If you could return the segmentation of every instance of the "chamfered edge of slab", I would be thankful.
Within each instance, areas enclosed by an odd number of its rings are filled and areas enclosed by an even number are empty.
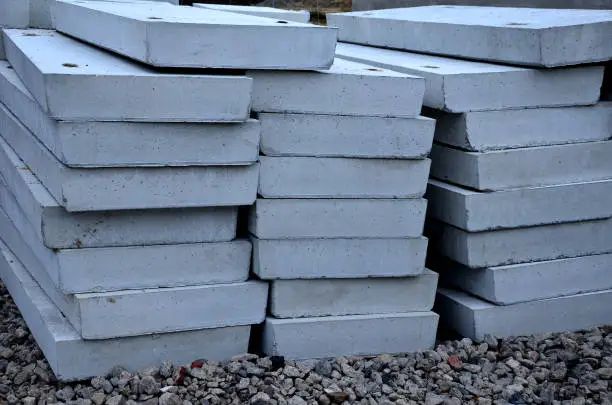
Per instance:
[[[612,305],[612,290],[604,290],[548,299],[525,302],[506,306],[497,306],[463,292],[444,288],[439,288],[434,310],[441,315],[441,325],[447,325],[462,335],[481,342],[487,334],[501,338],[541,334],[545,333],[587,329],[612,324],[612,313],[609,309]]]
[[[283,319],[267,317],[264,326],[262,349],[268,356],[279,355],[293,360],[336,357],[346,355],[365,355],[392,354],[425,350],[434,346],[439,316],[433,312],[412,312],[406,313],[342,316]]]
[[[0,259],[0,275],[39,346],[44,354],[57,378],[64,381],[81,380],[98,375],[105,375],[114,366],[121,365],[132,371],[149,366],[157,366],[161,361],[170,360],[178,364],[187,363],[198,357],[225,361],[236,355],[247,352],[251,326],[242,326],[162,334],[94,341],[81,339],[79,335],[17,260],[8,261],[3,255]]]
[[[433,267],[440,273],[441,282],[449,285],[497,305],[508,305],[537,300],[560,297],[607,289],[612,289],[612,254],[602,254],[513,265],[473,269],[468,268],[458,263],[447,260]]]
[[[275,280],[270,283],[269,313],[276,318],[290,318],[332,316],[361,315],[406,312],[431,311],[434,304],[438,277],[438,273],[426,269],[420,276],[398,278],[338,279],[291,280]]]
[[[281,69],[300,70],[327,69],[332,64],[338,29],[288,21],[279,22],[275,19],[194,7],[176,7],[161,3],[152,3],[136,5],[126,3],[100,2],[75,2],[62,0],[55,2],[52,12],[57,30],[133,59],[158,67],[241,69]],[[91,28],[92,20],[115,29],[116,35],[103,34],[97,30]],[[224,46],[210,38],[227,38]],[[173,46],[178,37],[183,45],[180,50]],[[124,40],[130,34],[133,42]]]
[[[273,18],[302,23],[308,23],[310,20],[310,12],[306,10],[287,10],[270,7],[225,5],[217,4],[194,3],[193,7],[212,9],[220,11],[232,12],[269,18]]]
[[[406,238],[339,238],[317,239],[261,239],[251,236],[253,247],[253,272],[260,278],[266,280],[279,280],[296,279],[309,280],[323,278],[338,278],[405,277],[421,275],[424,271],[428,240],[424,237]]]

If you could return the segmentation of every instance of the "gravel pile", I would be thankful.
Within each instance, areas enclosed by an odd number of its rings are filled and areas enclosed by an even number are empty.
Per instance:
[[[407,355],[370,358],[352,357],[321,361],[284,362],[282,358],[260,358],[254,355],[241,356],[226,364],[196,360],[191,365],[175,366],[168,363],[132,374],[118,367],[110,371],[109,375],[81,383],[63,384],[55,381],[49,367],[4,287],[0,284],[0,404],[44,404],[61,403],[85,405],[93,404],[124,405],[140,403],[149,405],[232,404],[272,405],[339,404],[397,405],[416,404],[434,405],[489,404],[612,404],[612,326],[581,332],[501,340],[490,338],[480,345],[467,339],[444,342],[433,351]]]

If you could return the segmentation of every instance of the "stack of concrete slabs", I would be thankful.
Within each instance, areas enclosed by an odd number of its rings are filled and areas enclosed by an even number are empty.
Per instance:
[[[150,65],[160,67],[187,67],[196,68],[308,70],[329,68],[333,61],[338,29],[333,28],[194,7],[179,7],[163,3],[131,3],[123,2],[58,0],[53,4],[52,13],[57,30],[95,45]],[[98,26],[107,27],[103,31],[92,28]]]
[[[310,13],[306,10],[287,10],[270,7],[254,6],[225,5],[221,4],[216,4],[194,3],[192,6],[202,8],[249,15],[275,19],[278,20],[290,21],[307,24],[310,20]]]
[[[429,6],[344,13],[333,13],[328,15],[328,25],[340,28],[339,37],[340,41],[469,59],[492,61],[508,64],[544,67],[559,67],[612,60],[612,14],[606,10],[576,10],[459,6]]]
[[[591,66],[546,70],[508,66],[385,49],[376,48],[353,44],[339,43],[335,54],[340,58],[414,75],[425,78],[426,89],[423,104],[428,107],[449,112],[483,111],[522,108],[592,105],[598,103],[604,69],[600,66]]]

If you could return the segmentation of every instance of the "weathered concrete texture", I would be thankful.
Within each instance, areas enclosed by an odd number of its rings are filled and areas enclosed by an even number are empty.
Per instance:
[[[29,26],[35,28],[50,29],[54,28],[50,10],[50,5],[53,0],[29,0],[30,6],[30,21]]]
[[[322,239],[302,239],[298,240],[278,239],[259,239],[252,236],[253,250],[253,272],[263,280],[290,279],[303,279],[340,278],[399,277],[414,276],[423,274],[427,249],[427,239],[423,237],[384,239],[354,238]]]
[[[436,5],[461,5],[478,6],[501,7],[545,8],[564,9],[612,9],[612,0],[557,0],[553,1],[547,0],[353,0],[351,3],[352,7],[352,11],[359,11],[394,8],[414,7]]]
[[[396,117],[416,117],[420,115],[425,89],[425,82],[423,78],[404,74],[359,63],[336,59],[330,69],[311,72],[271,71],[250,71],[246,74],[254,79],[252,109],[258,112],[271,112],[294,113]]]
[[[1,6],[3,11],[0,14],[0,27],[15,28],[25,28],[29,26],[30,3],[29,1],[19,0],[2,0]]]
[[[511,110],[472,112],[460,114],[451,114],[427,108],[424,114],[436,120],[435,140],[440,143],[471,151],[482,151],[583,142],[608,140],[612,137],[610,130],[612,126],[612,102],[603,102],[594,106],[584,107],[550,108],[535,108]]]
[[[176,7],[162,2],[133,4],[102,1],[85,1],[56,0],[52,9],[56,30],[150,65],[161,67],[223,68],[238,69],[293,69],[304,70],[329,68],[332,64],[338,29],[333,28],[192,7]],[[105,30],[93,29],[98,26],[106,26]]]
[[[544,70],[506,66],[426,55],[343,43],[339,43],[336,51],[337,57],[423,77],[425,81],[426,87],[423,104],[428,107],[451,112],[483,111],[513,108],[573,106],[594,104],[598,101],[604,69],[600,66],[576,67],[564,69]]]
[[[476,268],[524,263],[607,253],[612,252],[612,219],[589,221],[502,230],[486,232],[469,233],[449,225],[432,220],[428,222],[426,234],[437,252],[471,268]]]
[[[612,289],[612,254],[604,254],[523,264],[475,269],[471,269],[457,263],[449,261],[433,269],[440,273],[440,277],[442,282],[496,304],[501,305],[506,305],[535,300],[571,295],[585,292]]]
[[[102,248],[60,249],[51,250],[43,246],[22,212],[15,208],[2,205],[0,222],[3,226],[0,236],[14,253],[30,268],[42,267],[56,288],[64,294],[122,290],[123,289],[169,287],[223,283],[243,282],[248,278],[251,250],[250,242],[243,240],[230,242]],[[41,266],[29,265],[28,260],[36,260]]]
[[[26,87],[46,113],[55,119],[82,121],[134,121],[157,122],[239,122],[248,120],[252,80],[243,76],[233,76],[160,73],[141,65],[67,37],[53,31],[37,30],[4,30],[7,58]],[[112,32],[111,28],[102,30],[107,33]],[[103,5],[108,2],[96,2]]]
[[[486,302],[462,292],[446,289],[439,289],[435,309],[441,316],[440,325],[446,325],[455,330],[463,336],[479,341],[484,340],[484,335],[489,334],[499,338],[587,329],[612,324],[612,290],[607,290],[515,304],[506,306],[497,306]]]
[[[283,356],[287,359],[301,359],[322,358],[353,355],[369,355],[402,353],[420,351],[433,348],[439,316],[432,312],[412,312],[407,313],[344,316],[340,317],[316,317],[293,319],[276,319],[268,316],[264,325],[263,342],[263,350],[265,354]]]
[[[274,157],[260,156],[260,172],[258,194],[267,198],[421,198],[425,192],[431,163],[429,159],[416,160],[341,158],[291,157]]]
[[[258,165],[221,167],[141,168],[70,168],[62,164],[5,107],[0,104],[0,133],[5,140],[0,139],[0,144],[3,149],[7,147],[4,141],[17,153],[59,204],[69,211],[90,211],[157,208],[184,208],[193,207],[250,205],[255,200],[257,189]]]
[[[306,10],[287,10],[270,7],[244,6],[230,5],[212,4],[194,3],[193,6],[196,7],[236,13],[269,18],[273,18],[277,20],[282,20],[303,23],[308,23],[310,20],[310,13]]]
[[[64,164],[75,167],[184,166],[219,165],[248,165],[257,161],[260,132],[260,124],[255,120],[250,120],[244,123],[203,124],[193,123],[169,123],[66,121],[52,119],[42,109],[7,62],[0,62],[0,101]]]
[[[431,155],[431,177],[482,191],[490,191],[527,187],[587,182],[599,180],[612,179],[612,141],[601,141],[561,145],[545,146],[484,152],[467,152],[437,144],[433,145]]]
[[[529,66],[557,67],[612,60],[612,16],[609,11],[587,10],[544,10],[540,9],[452,6],[431,6],[361,12],[327,14],[327,21],[330,26],[339,27],[339,40],[344,41],[419,52]]]
[[[236,237],[237,207],[217,207],[189,209],[121,211],[70,213],[60,206],[5,142],[0,141],[0,165],[0,175],[8,191],[2,195],[8,199],[3,205],[11,204],[20,207],[35,230],[39,238],[49,248],[72,248],[186,243],[231,241]]]
[[[393,158],[412,159],[426,157],[430,152],[433,140],[435,121],[424,117],[410,118],[397,118],[311,114],[259,113],[258,118],[261,125],[261,151],[267,156],[303,156],[328,157]]]
[[[64,295],[57,287],[47,269],[25,246],[14,233],[15,229],[4,230],[13,226],[3,226],[3,237],[7,244],[37,282],[67,318],[84,339],[101,339],[188,330],[254,324],[262,322],[265,315],[268,285],[261,282],[252,281],[224,284],[198,285],[164,288],[158,288]],[[150,309],[152,316],[143,316],[142,308]],[[0,212],[3,217],[1,221],[6,222],[6,215]],[[140,273],[141,277],[147,273]]]
[[[0,275],[35,338],[56,376],[59,380],[81,380],[98,375],[104,375],[114,366],[121,365],[132,371],[151,366],[157,366],[161,361],[170,360],[178,364],[188,364],[195,357],[226,361],[232,357],[247,351],[250,332],[250,326],[243,326],[182,332],[103,340],[83,340],[19,262],[9,253],[5,256],[5,250],[0,258]]]
[[[471,232],[579,221],[612,217],[612,180],[579,183],[540,187],[512,189],[504,191],[486,192],[473,191],[436,180],[430,180],[426,195],[428,202],[428,216]]]
[[[289,318],[354,315],[382,314],[404,312],[412,312],[429,311],[433,308],[438,277],[437,273],[427,270],[424,274],[416,277],[402,278],[340,279],[298,280],[276,280],[271,283],[269,306],[271,315],[277,318]]]
[[[249,218],[249,231],[260,239],[339,238],[394,238],[417,237],[422,235],[427,202],[423,199],[257,199]]]

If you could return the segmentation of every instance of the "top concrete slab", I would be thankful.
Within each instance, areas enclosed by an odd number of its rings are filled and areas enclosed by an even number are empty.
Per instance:
[[[340,28],[339,39],[343,41],[426,53],[520,65],[550,67],[566,66],[603,61],[612,59],[612,11],[586,10],[552,10],[516,8],[454,6],[431,6],[423,7],[330,14],[326,18],[329,25]]]
[[[598,101],[603,77],[603,67],[594,66],[565,69],[543,70],[498,65],[487,63],[470,61],[343,43],[338,43],[336,57],[367,64],[425,78],[425,94],[423,104],[428,107],[451,112],[459,112],[497,110],[513,108],[591,105]]]
[[[436,5],[466,5],[475,6],[506,7],[541,8],[566,9],[612,9],[612,0],[556,0],[551,2],[550,0],[354,0],[351,2],[353,11],[360,11],[382,9],[405,7],[414,7]]]
[[[243,123],[156,123],[134,122],[69,121],[55,120],[45,113],[9,64],[0,60],[0,101],[63,163],[72,167],[119,167],[142,166],[180,166],[245,165],[253,164],[258,160],[260,127],[259,122],[251,119]]]
[[[44,111],[56,119],[79,121],[137,121],[160,122],[241,122],[248,120],[252,80],[243,76],[226,76],[175,74],[163,74],[62,35],[54,31],[38,30],[4,30],[6,54],[12,67]]]
[[[252,110],[260,112],[303,113],[340,115],[397,117],[416,117],[420,115],[425,89],[425,82],[422,78],[364,64],[336,59],[329,70],[312,72],[285,72],[249,71],[247,75],[254,79]]]
[[[152,66],[165,67],[218,68],[237,69],[282,69],[305,70],[329,68],[332,64],[338,29],[333,28],[199,8],[179,7],[162,2],[136,3],[97,1],[84,1],[57,0],[51,8],[56,30]]]
[[[213,4],[193,3],[194,7],[217,10],[261,17],[271,18],[302,23],[308,23],[310,20],[310,12],[303,10],[286,10],[269,7],[247,6]]]

